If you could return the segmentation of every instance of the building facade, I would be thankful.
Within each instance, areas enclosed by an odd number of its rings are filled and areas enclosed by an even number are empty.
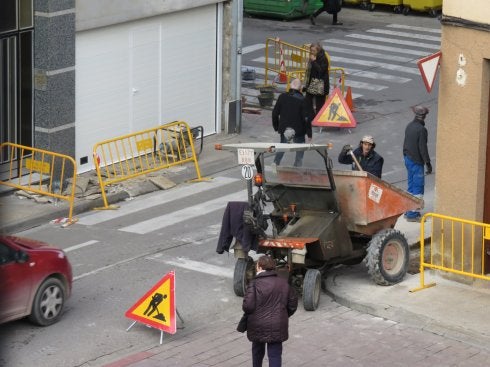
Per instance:
[[[443,4],[441,49],[442,55],[440,73],[436,151],[437,163],[435,210],[438,213],[480,222],[490,223],[490,42],[490,8],[487,0],[472,0],[464,3],[458,0],[444,0]],[[490,273],[490,244],[486,244],[483,253],[486,265],[485,274]]]
[[[85,0],[1,0],[0,5],[0,116],[0,141],[18,143],[69,155],[75,158],[79,173],[93,169],[92,148],[96,142],[178,120],[185,121],[191,126],[202,125],[206,136],[223,130],[226,123],[225,106],[239,94],[236,83],[239,66],[236,61],[239,44],[236,40],[240,1],[208,0],[119,0],[115,1]]]

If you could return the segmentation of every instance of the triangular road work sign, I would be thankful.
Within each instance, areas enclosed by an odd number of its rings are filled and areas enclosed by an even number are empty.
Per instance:
[[[322,108],[315,117],[312,122],[312,125],[321,127],[325,126],[334,127],[341,127],[350,128],[356,126],[356,121],[353,116],[352,113],[339,88],[335,88]]]
[[[441,51],[421,59],[417,61],[417,64],[422,76],[425,85],[428,92],[430,93],[434,83],[442,55]]]
[[[174,335],[176,331],[176,327],[175,288],[175,277],[174,270],[168,273],[129,309],[125,314],[125,316],[134,320]]]

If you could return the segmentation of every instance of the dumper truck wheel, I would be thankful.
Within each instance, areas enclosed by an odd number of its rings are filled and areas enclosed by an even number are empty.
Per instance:
[[[233,284],[234,292],[237,296],[242,297],[245,295],[246,289],[249,281],[253,278],[254,274],[254,262],[252,258],[248,256],[247,258],[240,258],[236,260],[233,278]]]
[[[383,285],[391,285],[400,282],[404,277],[408,269],[409,261],[409,249],[407,241],[405,237],[399,230],[389,229],[380,232],[374,235],[368,245],[367,255],[364,260],[367,266],[369,274],[376,284]]]
[[[305,275],[303,283],[303,306],[306,311],[314,311],[317,309],[319,302],[321,290],[321,272],[316,269],[308,269]]]

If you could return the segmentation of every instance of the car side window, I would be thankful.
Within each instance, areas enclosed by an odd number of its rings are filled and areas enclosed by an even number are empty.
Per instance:
[[[1,265],[14,261],[14,254],[15,254],[14,250],[5,244],[1,242],[0,243],[0,265]]]

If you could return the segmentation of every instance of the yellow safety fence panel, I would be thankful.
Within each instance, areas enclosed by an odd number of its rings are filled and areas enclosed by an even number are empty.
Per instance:
[[[294,45],[283,41],[277,38],[267,38],[265,50],[265,85],[269,85],[269,73],[273,74],[272,78],[273,84],[279,79],[281,74],[285,74],[286,78],[286,87],[289,88],[290,81],[295,78],[301,79],[304,85],[305,77],[310,55],[310,45],[306,44],[301,46]],[[332,88],[339,87],[343,95],[345,91],[345,69],[337,67],[332,67],[329,54],[326,52],[329,68],[329,76]]]
[[[2,180],[0,184],[12,187],[24,191],[67,201],[69,205],[68,221],[63,225],[66,226],[74,222],[73,216],[73,210],[76,187],[76,175],[77,169],[75,160],[69,156],[49,151],[8,142],[0,144],[0,161],[7,171],[2,173]]]
[[[106,186],[120,182],[156,171],[189,162],[193,162],[196,170],[197,180],[202,180],[193,141],[193,134],[187,123],[180,121],[176,121],[171,123],[110,139],[97,143],[93,149],[93,157],[104,203],[104,207],[99,209],[113,209],[117,206],[109,206],[106,195]]]
[[[462,276],[486,280],[490,280],[490,276],[485,273],[486,266],[485,261],[487,251],[490,247],[490,224],[488,224],[432,213],[426,213],[421,220],[420,241],[421,245],[420,264],[420,287],[410,290],[413,292],[430,287],[434,286],[436,283],[425,284],[424,273],[424,269],[432,269],[457,274]],[[431,227],[426,229],[430,237],[428,246],[429,250],[427,254],[425,248],[426,226],[425,222],[429,220]]]

